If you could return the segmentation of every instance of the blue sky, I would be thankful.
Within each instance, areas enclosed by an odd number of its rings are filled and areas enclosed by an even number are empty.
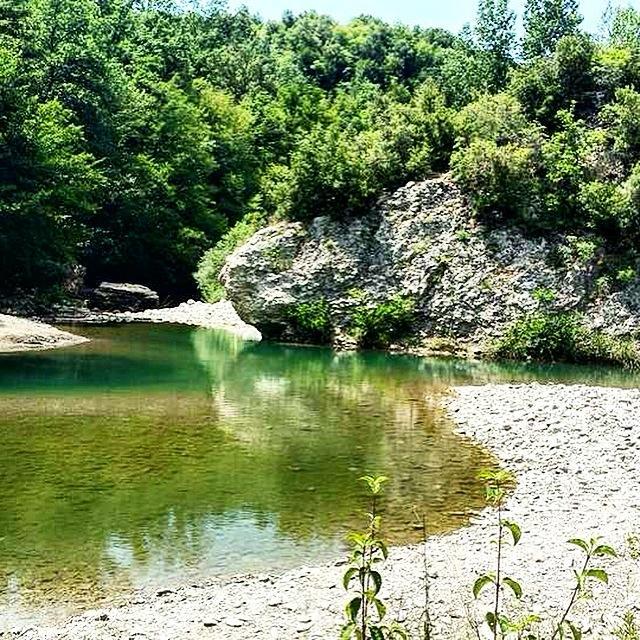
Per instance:
[[[243,5],[266,18],[279,18],[285,10],[289,9],[296,13],[311,9],[328,14],[341,21],[346,21],[360,14],[370,14],[390,22],[400,22],[445,28],[457,33],[465,23],[473,20],[477,5],[477,0],[229,0],[230,9]],[[600,25],[602,15],[609,0],[581,0],[581,11],[585,18],[584,26],[591,32],[596,32]],[[640,0],[614,1],[613,5],[631,5],[640,8]],[[520,13],[523,0],[511,0],[511,7]]]

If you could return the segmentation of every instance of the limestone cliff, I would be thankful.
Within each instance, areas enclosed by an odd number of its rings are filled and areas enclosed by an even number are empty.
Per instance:
[[[513,227],[490,229],[478,223],[468,202],[450,177],[442,176],[419,183],[410,183],[379,202],[374,212],[345,222],[323,217],[306,224],[285,221],[262,229],[229,257],[221,273],[221,282],[242,318],[270,335],[296,339],[288,320],[288,310],[299,303],[323,299],[328,303],[336,338],[344,334],[359,298],[375,304],[397,294],[412,298],[417,304],[412,343],[425,346],[472,345],[480,349],[516,319],[542,305],[554,310],[582,310],[589,324],[616,334],[630,334],[640,329],[640,286],[637,280],[616,291],[600,276],[598,251],[584,253],[585,242],[570,236],[532,237]]]

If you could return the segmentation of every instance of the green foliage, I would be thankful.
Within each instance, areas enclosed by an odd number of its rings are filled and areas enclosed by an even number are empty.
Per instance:
[[[401,339],[409,333],[412,327],[415,309],[415,303],[412,299],[396,295],[378,304],[367,304],[361,298],[351,315],[350,332],[363,348],[381,348],[388,347],[393,341]]]
[[[461,109],[455,116],[456,134],[456,143],[459,148],[467,147],[470,143],[480,140],[491,141],[497,145],[516,144],[527,138],[533,138],[537,135],[536,126],[530,123],[523,112],[520,104],[516,98],[506,93],[500,93],[493,95],[485,95]]]
[[[489,68],[489,87],[495,90],[501,89],[505,84],[508,72],[513,63],[513,44],[515,40],[515,14],[509,7],[508,0],[480,0],[478,6],[478,15],[476,27],[476,32],[479,46],[486,55],[486,61]]]
[[[463,188],[469,192],[476,208],[485,219],[495,222],[507,220],[530,220],[535,218],[539,205],[540,191],[539,180],[536,174],[536,154],[533,149],[512,144],[501,146],[490,140],[475,140],[467,147],[455,152],[452,158],[452,165],[456,178]]]
[[[548,305],[554,302],[557,296],[556,292],[550,288],[542,287],[538,287],[532,292],[532,297],[542,305]]]
[[[366,530],[351,532],[347,538],[351,548],[348,567],[343,576],[343,585],[346,591],[352,590],[354,594],[345,607],[346,622],[342,628],[340,636],[341,640],[395,640],[408,640],[408,633],[397,621],[387,622],[387,606],[379,595],[382,585],[382,576],[379,569],[388,556],[387,546],[379,535],[381,519],[378,513],[378,499],[381,494],[383,484],[389,479],[384,476],[362,476],[361,480],[367,484],[371,501],[371,509],[368,514],[368,525]]]
[[[616,274],[616,279],[620,284],[625,285],[630,283],[634,281],[636,277],[636,269],[630,266],[624,267],[618,270]]]
[[[640,12],[636,9],[629,5],[625,7],[621,6],[611,9],[605,17],[608,38],[611,44],[617,47],[624,48],[636,49],[640,48]]]
[[[613,145],[613,149],[622,159],[626,164],[630,164],[639,157],[640,151],[640,93],[629,87],[625,87],[617,90],[615,94],[615,101],[604,108],[601,117],[608,127]]]
[[[582,20],[578,10],[578,0],[525,0],[524,19],[525,34],[523,49],[526,57],[533,58],[548,55],[554,52],[558,41],[564,36],[575,34]]]
[[[624,615],[620,626],[614,630],[614,635],[620,640],[640,640],[640,627],[636,621],[634,613],[631,611],[627,611]]]
[[[485,484],[485,497],[488,505],[496,509],[497,513],[496,564],[494,572],[484,574],[477,578],[472,588],[474,598],[478,599],[485,588],[490,588],[493,593],[493,604],[492,609],[486,612],[484,618],[495,640],[500,635],[505,636],[512,632],[521,636],[523,631],[533,623],[538,621],[537,616],[527,616],[519,620],[512,620],[502,611],[501,598],[505,587],[518,599],[522,599],[523,589],[519,582],[512,578],[503,575],[503,555],[506,542],[505,536],[507,532],[514,547],[519,543],[522,533],[519,524],[503,518],[503,506],[509,490],[514,485],[514,476],[509,472],[502,469],[486,469],[480,472],[479,477]]]
[[[616,338],[601,332],[589,329],[584,325],[580,314],[566,312],[542,312],[529,315],[515,322],[496,343],[494,353],[496,357],[524,361],[530,360],[549,362],[586,362],[623,365],[630,368],[634,368],[640,365],[640,355],[634,341],[630,339]]]
[[[578,599],[586,594],[590,583],[598,581],[608,584],[609,576],[604,569],[592,566],[592,562],[595,558],[616,557],[617,553],[612,547],[601,542],[598,537],[587,540],[575,538],[567,542],[581,549],[584,555],[580,571],[574,571],[575,584],[569,595],[569,601],[558,620],[545,620],[535,613],[526,613],[518,618],[512,618],[505,612],[504,601],[508,596],[521,600],[523,593],[523,587],[519,582],[503,574],[505,546],[510,542],[514,548],[523,536],[520,525],[503,517],[504,504],[509,490],[514,484],[514,477],[510,472],[500,469],[485,469],[478,475],[485,485],[486,503],[497,511],[497,535],[495,540],[496,558],[494,571],[480,575],[475,581],[472,587],[473,597],[478,600],[485,591],[490,591],[492,598],[492,608],[485,613],[482,623],[472,620],[475,631],[480,636],[480,624],[486,623],[494,640],[511,636],[536,640],[546,636],[538,631],[539,627],[546,623],[552,629],[551,640],[557,637],[564,638],[565,633],[570,633],[574,640],[579,640],[582,636],[582,630],[569,617]]]
[[[330,342],[332,325],[329,305],[326,299],[323,298],[309,302],[295,304],[290,307],[285,314],[286,320],[290,323],[297,338],[314,344],[324,344]]]
[[[261,227],[261,219],[255,215],[249,214],[226,232],[214,247],[206,252],[199,261],[197,270],[194,276],[203,297],[207,302],[213,303],[225,298],[224,288],[219,280],[220,272],[228,256],[230,255]]]
[[[231,12],[214,3],[197,9],[191,3],[72,0],[0,0],[0,295],[27,289],[60,289],[69,270],[79,263],[87,267],[89,284],[102,279],[140,281],[178,298],[194,294],[193,271],[203,295],[212,300],[222,295],[215,278],[224,256],[245,234],[244,217],[255,215],[266,222],[275,217],[306,221],[323,214],[339,220],[369,211],[384,192],[434,173],[452,170],[484,219],[500,226],[515,223],[534,233],[597,234],[605,254],[627,253],[640,239],[640,159],[639,132],[640,46],[637,9],[610,10],[603,42],[581,32],[576,0],[526,0],[524,57],[514,50],[514,14],[506,0],[480,0],[476,22],[457,37],[442,30],[393,25],[365,15],[343,25],[314,11],[266,22],[244,10]]]

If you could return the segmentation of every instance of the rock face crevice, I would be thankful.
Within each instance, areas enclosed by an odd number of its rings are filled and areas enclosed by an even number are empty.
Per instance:
[[[451,340],[461,344],[486,345],[516,319],[543,306],[553,310],[581,310],[591,326],[622,336],[640,330],[640,286],[637,279],[618,292],[594,295],[594,283],[598,273],[594,258],[569,257],[560,267],[556,258],[559,248],[568,248],[573,238],[560,235],[549,238],[527,236],[516,228],[488,228],[477,222],[470,205],[453,180],[446,175],[417,183],[410,183],[380,201],[376,209],[364,217],[343,221],[321,216],[307,225],[297,222],[282,222],[262,229],[228,258],[220,276],[228,297],[244,320],[271,334],[276,327],[285,336],[288,330],[287,310],[297,304],[326,299],[337,336],[347,327],[357,299],[378,303],[398,294],[414,299],[416,307],[413,341]]]

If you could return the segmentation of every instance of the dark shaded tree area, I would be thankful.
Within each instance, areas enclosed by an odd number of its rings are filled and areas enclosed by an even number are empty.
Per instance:
[[[312,12],[266,22],[244,11],[232,13],[217,4],[192,6],[167,0],[0,0],[0,294],[58,289],[76,264],[86,266],[89,283],[104,279],[142,282],[176,298],[194,294],[193,272],[204,253],[220,262],[220,251],[207,254],[237,223],[282,217],[306,220],[318,215],[358,215],[370,208],[382,191],[451,167],[487,221],[514,221],[538,229],[589,228],[612,237],[632,238],[640,215],[640,110],[640,18],[632,8],[610,12],[607,37],[599,41],[581,32],[577,3],[566,0],[528,0],[524,42],[515,41],[513,13],[505,0],[480,0],[477,24],[457,37],[442,30],[391,25],[367,16],[344,25]]]

